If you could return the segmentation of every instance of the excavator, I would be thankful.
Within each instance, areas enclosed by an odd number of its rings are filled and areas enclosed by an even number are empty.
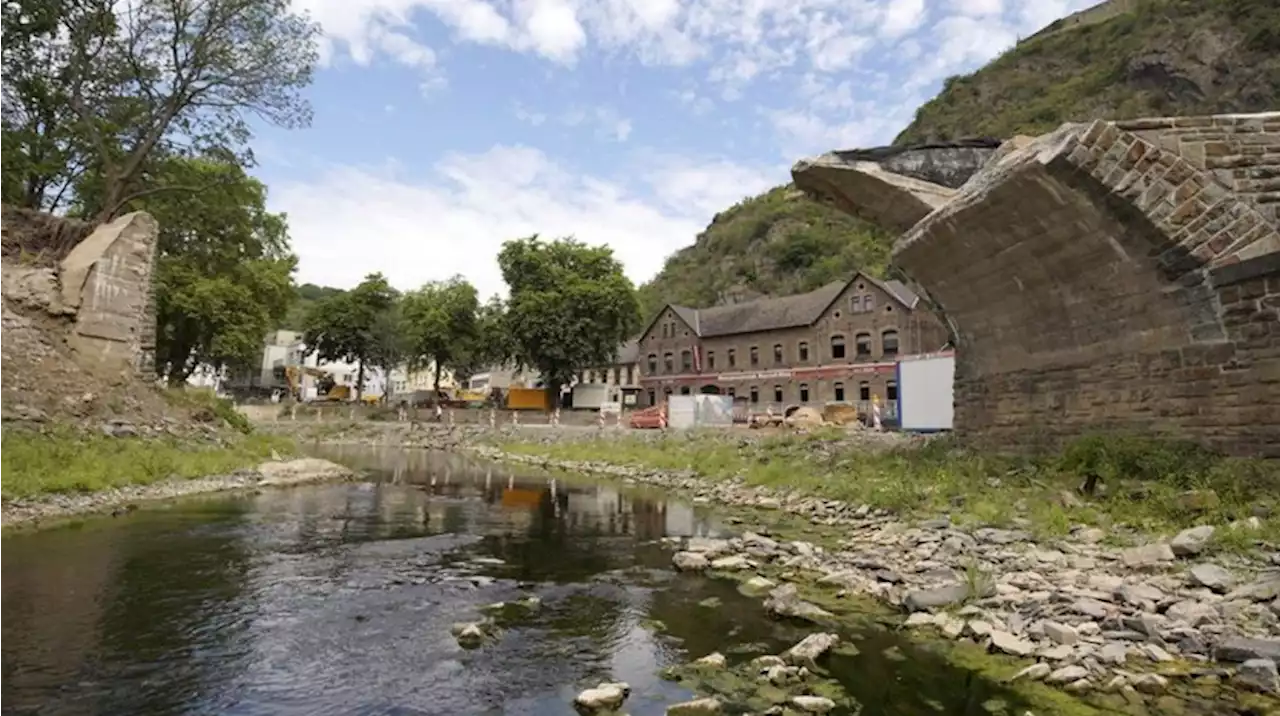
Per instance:
[[[302,393],[302,376],[307,375],[316,378],[317,400],[326,401],[348,401],[352,399],[352,391],[350,386],[344,385],[338,385],[331,374],[317,368],[306,366],[285,366],[285,375],[289,388],[290,393],[295,400],[301,402],[303,398]],[[363,402],[371,404],[378,401],[378,396],[363,396]]]

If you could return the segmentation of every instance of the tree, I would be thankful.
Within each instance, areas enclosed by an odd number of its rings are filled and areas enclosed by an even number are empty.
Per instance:
[[[376,364],[385,359],[382,351],[386,349],[379,337],[380,331],[386,329],[388,315],[395,307],[400,296],[381,273],[370,274],[354,289],[322,299],[311,307],[304,322],[304,342],[308,350],[317,353],[321,360],[358,363],[357,399],[362,398],[366,364]]]
[[[307,126],[312,112],[299,91],[310,83],[317,54],[318,27],[303,16],[291,12],[288,0],[6,0],[3,6],[4,50],[3,175],[4,197],[34,208],[53,210],[68,198],[68,189],[85,176],[102,183],[92,202],[79,201],[87,217],[108,220],[133,200],[154,193],[199,190],[203,185],[162,185],[149,181],[156,156],[224,154],[245,165],[253,161],[247,149],[251,117],[282,127]]]
[[[406,296],[404,302],[404,319],[410,364],[417,369],[434,364],[434,389],[439,392],[442,371],[446,368],[454,371],[473,352],[477,335],[478,295],[476,289],[460,276],[455,276],[446,281],[431,282]]]
[[[290,252],[286,216],[266,211],[267,188],[237,165],[204,159],[170,158],[159,164],[153,179],[157,187],[202,183],[211,187],[197,194],[182,192],[157,192],[129,202],[128,210],[147,210],[158,220],[159,230],[154,274],[156,305],[157,372],[174,385],[181,385],[197,366],[243,368],[260,358],[263,338],[285,314],[293,297],[292,276],[297,260]],[[100,185],[86,185],[78,194],[92,201]]]
[[[519,364],[540,370],[553,405],[558,401],[560,387],[571,382],[574,375],[584,368],[608,364],[615,360],[618,348],[640,326],[635,289],[609,247],[590,247],[571,238],[543,242],[536,236],[505,242],[498,258],[499,266],[509,289],[505,324],[510,333],[513,356]]]
[[[460,383],[466,383],[472,376],[488,368],[509,362],[512,356],[509,332],[506,327],[505,306],[499,297],[494,296],[477,310],[474,335],[471,340],[454,360],[450,368],[455,378]]]

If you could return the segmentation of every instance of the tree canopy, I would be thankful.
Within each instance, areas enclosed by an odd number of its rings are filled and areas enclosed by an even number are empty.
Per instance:
[[[211,188],[198,194],[183,192],[158,192],[131,201],[128,208],[146,210],[156,218],[160,228],[154,276],[156,287],[157,371],[171,383],[180,385],[198,365],[239,368],[251,364],[261,351],[263,338],[288,310],[292,296],[292,276],[297,260],[289,251],[286,217],[266,211],[266,188],[237,165],[196,159],[170,158],[158,166],[153,181],[159,186],[197,182],[208,183]],[[81,196],[93,198],[93,189],[82,191]]]
[[[395,335],[399,331],[394,318],[388,315],[395,310],[400,295],[381,273],[370,274],[354,289],[327,297],[313,304],[305,317],[303,340],[309,351],[316,352],[321,360],[357,363],[359,367],[357,382],[357,397],[362,394],[366,365],[385,366],[388,361],[389,346],[388,331]]]
[[[454,370],[473,352],[478,335],[477,315],[480,306],[476,289],[459,275],[448,280],[431,282],[405,296],[403,309],[405,333],[410,365],[417,369],[434,365],[434,386],[438,391],[442,370],[447,369]]]
[[[87,182],[99,185],[91,198],[79,197],[79,209],[88,219],[107,220],[136,199],[158,192],[201,191],[203,184],[180,185],[153,181],[166,156],[209,156],[251,166],[250,117],[283,127],[305,126],[312,112],[299,92],[310,83],[317,56],[318,26],[292,11],[286,0],[7,0],[3,5],[3,198],[6,202],[55,212],[71,203],[76,189]]]
[[[509,289],[505,323],[510,336],[512,356],[518,363],[535,368],[542,373],[547,390],[554,397],[581,369],[613,363],[620,345],[638,329],[640,319],[635,289],[609,247],[591,247],[570,237],[544,242],[536,236],[505,242],[498,258],[499,266]]]

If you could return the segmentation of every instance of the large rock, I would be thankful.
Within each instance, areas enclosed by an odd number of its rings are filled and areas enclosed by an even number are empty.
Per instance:
[[[624,682],[607,682],[600,684],[596,687],[582,691],[574,700],[574,706],[580,713],[592,714],[602,711],[612,711],[618,709],[630,694],[630,686]]]
[[[789,583],[780,586],[772,590],[763,605],[766,611],[773,616],[793,618],[816,622],[826,620],[834,617],[831,613],[813,604],[801,599],[794,584]]]
[[[1280,660],[1280,640],[1272,639],[1261,639],[1245,637],[1229,637],[1221,642],[1214,651],[1214,656],[1218,661],[1240,663],[1256,659],[1270,659],[1274,661]]]
[[[836,646],[840,640],[839,635],[828,633],[817,633],[809,635],[783,653],[782,657],[787,663],[804,665],[812,664]]]
[[[1169,545],[1173,553],[1178,556],[1190,556],[1200,554],[1208,544],[1214,534],[1215,528],[1210,525],[1204,525],[1183,530],[1170,541]]]
[[[1126,549],[1121,554],[1121,559],[1125,566],[1132,568],[1152,567],[1160,564],[1173,561],[1176,557],[1170,546],[1164,543],[1155,543]]]
[[[947,585],[925,589],[914,590],[908,593],[903,601],[904,608],[910,612],[932,610],[960,603],[970,597],[970,589],[966,583],[954,583]]]
[[[671,705],[666,710],[666,716],[716,716],[723,713],[723,705],[719,700],[713,697],[706,697],[683,702]]]
[[[1236,582],[1235,577],[1226,569],[1216,564],[1210,563],[1201,563],[1193,566],[1188,573],[1192,582],[1197,585],[1205,587],[1217,593],[1227,593]]]
[[[833,710],[836,705],[834,701],[826,697],[805,695],[791,697],[790,704],[802,713],[819,714],[824,714]]]
[[[1272,694],[1280,693],[1280,675],[1277,670],[1277,665],[1274,660],[1266,658],[1248,660],[1241,664],[1235,678],[1238,683],[1250,689]]]
[[[699,571],[707,569],[711,563],[704,552],[682,551],[675,554],[672,559],[673,564],[679,571]]]

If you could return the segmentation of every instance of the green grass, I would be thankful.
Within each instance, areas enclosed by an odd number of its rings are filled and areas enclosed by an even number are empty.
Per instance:
[[[961,524],[1026,527],[1041,537],[1064,536],[1077,524],[1111,527],[1125,525],[1140,533],[1168,533],[1197,524],[1221,525],[1275,509],[1280,490],[1280,463],[1219,457],[1184,445],[1132,438],[1092,437],[1079,440],[1061,454],[1035,459],[1000,456],[964,449],[948,439],[937,439],[924,446],[875,452],[850,446],[837,431],[820,431],[806,435],[789,435],[748,440],[712,433],[673,434],[662,438],[597,438],[548,444],[515,442],[502,444],[506,451],[566,460],[586,460],[670,470],[691,470],[710,480],[741,478],[745,483],[894,510],[905,515],[922,517],[948,513]],[[1224,533],[1215,543],[1223,549],[1246,550],[1259,539],[1280,539],[1280,518],[1265,516],[1257,528]],[[1099,474],[1106,489],[1093,499],[1080,496],[1075,491],[1089,471]],[[1193,499],[1212,490],[1216,505]]]
[[[292,441],[278,436],[252,435],[240,437],[223,445],[196,445],[175,439],[123,438],[78,434],[70,430],[56,430],[48,433],[5,431],[2,442],[0,492],[6,499],[56,493],[90,492],[128,485],[150,484],[171,477],[187,479],[232,472],[271,458],[273,450],[282,455],[293,454],[297,449]]]

